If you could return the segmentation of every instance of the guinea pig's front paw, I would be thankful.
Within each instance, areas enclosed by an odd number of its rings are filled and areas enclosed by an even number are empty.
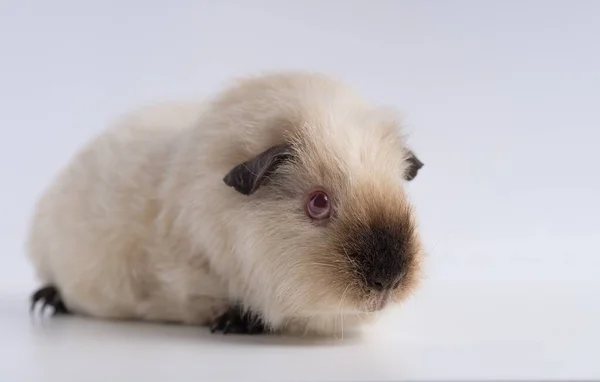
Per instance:
[[[211,333],[220,332],[224,334],[261,334],[265,332],[265,327],[260,318],[251,312],[245,311],[239,306],[232,306],[227,311],[216,318],[211,325]]]

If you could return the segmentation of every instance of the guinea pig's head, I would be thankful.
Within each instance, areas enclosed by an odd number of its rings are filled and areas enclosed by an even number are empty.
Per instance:
[[[279,145],[273,145],[234,167],[224,176],[224,182],[241,194],[247,207],[240,213],[247,217],[248,235],[243,241],[249,246],[243,260],[253,269],[255,287],[262,290],[278,310],[291,314],[302,315],[376,312],[405,299],[418,283],[422,250],[413,208],[405,190],[406,182],[414,179],[423,165],[413,152],[407,149],[394,123],[384,121],[368,113],[364,118],[341,121],[327,118],[300,121]]]

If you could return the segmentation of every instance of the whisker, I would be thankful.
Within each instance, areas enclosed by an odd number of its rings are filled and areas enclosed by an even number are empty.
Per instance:
[[[344,327],[343,310],[342,305],[345,298],[345,296],[347,292],[352,285],[352,283],[349,283],[345,289],[340,300],[340,302],[338,306],[338,308],[340,315],[341,328],[341,332],[342,340],[344,337]]]

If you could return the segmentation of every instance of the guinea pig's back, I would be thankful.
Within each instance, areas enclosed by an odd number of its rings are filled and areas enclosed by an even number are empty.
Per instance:
[[[59,289],[63,299],[69,308],[80,313],[114,318],[135,316],[134,303],[142,297],[143,285],[149,283],[152,276],[149,267],[147,248],[154,234],[154,220],[157,213],[157,194],[170,154],[171,147],[181,132],[191,126],[199,116],[203,107],[201,103],[171,103],[147,107],[132,113],[94,139],[73,157],[42,196],[36,207],[28,240],[28,253],[41,282],[53,285]]]

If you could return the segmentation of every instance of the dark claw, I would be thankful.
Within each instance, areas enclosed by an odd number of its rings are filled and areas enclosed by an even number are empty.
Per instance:
[[[43,315],[46,309],[49,305],[49,304],[48,300],[44,300],[42,306],[41,310],[41,314]]]
[[[239,306],[232,307],[214,321],[210,328],[211,333],[220,332],[224,334],[260,334],[265,332],[265,327],[261,320],[254,314],[250,312],[246,312]]]
[[[36,306],[39,302],[42,302],[41,314],[43,314],[47,306],[53,307],[53,315],[62,314],[68,314],[70,313],[62,300],[60,293],[56,287],[52,286],[45,286],[36,291],[31,297],[31,305],[30,310],[32,314]]]
[[[232,322],[233,321],[229,320],[225,323],[225,326],[222,331],[223,331],[223,334],[227,334],[231,332],[233,331],[231,330],[235,330],[235,327],[232,326]]]

